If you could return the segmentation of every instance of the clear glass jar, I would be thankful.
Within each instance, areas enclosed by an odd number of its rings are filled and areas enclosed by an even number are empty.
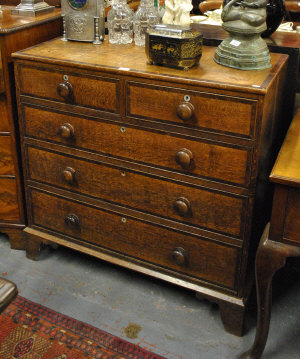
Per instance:
[[[109,42],[113,44],[128,44],[132,42],[133,32],[133,17],[134,13],[133,12],[125,0],[113,0],[111,7],[107,15]]]
[[[145,46],[145,37],[147,29],[152,26],[160,22],[160,17],[158,13],[157,8],[155,8],[153,0],[141,0],[138,8],[134,16],[133,24],[134,32],[134,38],[136,46]]]

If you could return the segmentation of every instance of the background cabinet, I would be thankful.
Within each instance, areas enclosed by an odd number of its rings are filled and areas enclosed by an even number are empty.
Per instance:
[[[2,15],[0,18],[0,52],[1,56],[0,63],[0,231],[9,235],[12,248],[22,249],[24,246],[22,230],[24,229],[25,225],[24,203],[22,182],[20,176],[21,169],[20,162],[20,152],[18,138],[17,112],[15,96],[14,75],[11,54],[13,52],[36,44],[43,41],[59,36],[62,32],[62,24],[60,10],[56,10],[51,13],[34,17],[25,17],[9,14],[12,7],[2,6]]]

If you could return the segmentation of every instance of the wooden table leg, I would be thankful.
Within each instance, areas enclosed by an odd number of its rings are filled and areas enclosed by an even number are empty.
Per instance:
[[[272,289],[272,280],[275,273],[284,266],[288,257],[295,257],[300,256],[300,248],[269,240],[268,237],[268,230],[267,226],[262,237],[256,256],[256,277],[257,299],[257,305],[258,309],[256,334],[254,343],[250,350],[242,354],[237,358],[242,359],[260,359],[264,350],[268,336],[271,311]]]

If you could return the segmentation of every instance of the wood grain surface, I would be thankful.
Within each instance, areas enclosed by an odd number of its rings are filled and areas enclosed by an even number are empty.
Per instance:
[[[31,191],[33,218],[33,224],[51,229],[58,233],[63,233],[73,237],[135,257],[185,273],[230,287],[234,287],[235,281],[235,273],[238,262],[238,252],[236,248],[225,246],[188,236],[141,222],[112,213],[105,212],[100,209],[89,207],[60,198],[54,197],[48,194],[36,191]],[[172,253],[176,247],[183,248],[188,254],[187,264],[179,265],[172,259]],[[70,214],[74,214],[79,217],[80,223],[77,227],[66,224],[65,219]]]
[[[0,225],[2,221],[6,221],[10,223],[12,222],[16,222],[20,221],[20,217],[18,204],[17,195],[16,180],[13,178],[0,178]]]
[[[300,108],[294,118],[279,154],[270,176],[270,180],[273,182],[290,185],[294,187],[300,187]]]
[[[243,148],[237,148],[215,144],[205,141],[194,141],[157,132],[144,130],[127,125],[110,123],[103,121],[98,121],[47,111],[25,106],[24,111],[25,132],[27,136],[69,145],[79,148],[84,148],[105,154],[163,167],[176,171],[187,173],[193,176],[201,176],[236,183],[247,186],[250,179],[247,170],[249,151]],[[187,148],[193,153],[194,167],[186,171],[175,160],[176,154],[183,148]],[[72,125],[74,129],[74,135],[70,138],[65,139],[59,134],[60,127],[66,123]]]
[[[182,183],[176,183],[136,173],[119,168],[115,168],[44,151],[28,147],[28,157],[29,175],[30,179],[65,188],[75,192],[89,195],[126,206],[173,219],[193,225],[239,237],[241,232],[242,215],[245,199],[228,194],[215,192],[209,189],[186,186]],[[186,214],[176,211],[175,203],[182,197],[187,198],[190,204]],[[74,179],[68,183],[63,175],[63,171],[71,167],[74,171]]]
[[[219,65],[213,60],[215,48],[204,46],[203,53],[199,66],[195,66],[187,71],[160,66],[148,65],[144,48],[137,46],[133,44],[120,46],[111,44],[107,41],[103,42],[100,46],[86,43],[72,42],[64,42],[59,39],[55,39],[50,41],[23,51],[13,54],[15,58],[49,62],[53,64],[70,65],[73,67],[89,69],[96,69],[116,74],[127,73],[133,76],[148,78],[153,79],[167,80],[171,83],[177,81],[190,85],[202,83],[207,87],[215,87],[233,89],[239,88],[240,92],[255,93],[264,93],[274,79],[276,73],[284,64],[288,55],[276,54],[271,54],[271,58],[272,68],[258,71],[242,71]]]
[[[10,136],[0,135],[0,176],[3,175],[14,175],[15,173],[14,163],[12,153],[11,147],[12,145]]]

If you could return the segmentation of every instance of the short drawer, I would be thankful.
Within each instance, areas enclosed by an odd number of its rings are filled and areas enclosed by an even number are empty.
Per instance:
[[[25,124],[25,132],[27,136],[83,148],[101,153],[161,167],[195,176],[219,180],[248,187],[250,178],[250,171],[251,149],[236,147],[197,140],[197,141],[181,138],[162,133],[139,129],[131,127],[81,118],[25,106],[24,110]]]
[[[128,82],[127,87],[127,115],[135,117],[152,119],[184,126],[224,133],[233,134],[239,136],[252,138],[254,135],[257,101],[243,98],[203,92],[199,92],[173,88],[156,86],[142,83]]]
[[[29,169],[28,178],[34,180],[68,189],[80,193],[85,194],[136,209],[173,219],[210,230],[216,231],[238,237],[241,235],[242,217],[245,212],[246,199],[224,193],[219,193],[210,189],[193,187],[174,182],[140,174],[135,172],[122,169],[49,152],[34,148],[27,147]]]
[[[0,132],[9,132],[9,126],[7,110],[7,106],[6,97],[5,93],[0,93]]]
[[[120,113],[120,89],[119,80],[111,78],[100,77],[92,75],[85,75],[63,72],[58,70],[48,71],[38,68],[26,66],[19,66],[18,71],[21,94],[39,97],[69,103],[76,105],[98,109],[114,113]]]
[[[76,238],[85,242],[92,243],[105,248],[166,268],[230,288],[234,288],[236,275],[238,268],[240,249],[234,247],[223,245],[198,237],[193,237],[157,226],[112,213],[109,213],[97,208],[84,205],[35,190],[31,190],[32,210],[32,224],[41,227]]]
[[[17,195],[16,180],[13,178],[0,178],[0,224],[2,221],[7,222],[14,222],[20,220],[20,215],[19,211]]]
[[[14,163],[12,153],[11,143],[11,139],[10,136],[1,136],[0,134],[0,175],[14,175],[15,173]]]
[[[300,243],[300,189],[294,189],[290,188],[288,192],[287,204],[286,209],[286,215],[285,219],[284,226],[283,238],[292,242],[296,242],[299,247]]]

